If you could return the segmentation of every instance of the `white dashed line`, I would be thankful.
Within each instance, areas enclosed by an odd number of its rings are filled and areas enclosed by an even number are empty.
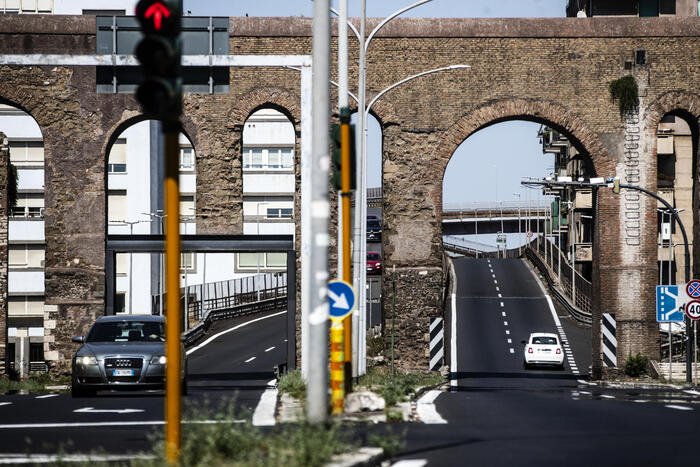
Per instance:
[[[511,354],[514,354],[514,350],[515,349],[511,348],[509,350]]]
[[[498,287],[496,287],[496,291],[499,292],[500,290],[500,288]]]
[[[504,307],[504,302],[500,302],[500,306],[503,307]]]
[[[510,333],[510,331],[509,330],[505,330],[506,335],[509,335]]]
[[[257,358],[255,357],[256,356],[252,357],[245,361],[244,363],[248,363],[254,360],[255,359]]]
[[[508,326],[508,322],[506,321],[504,321],[504,325],[507,326]]]
[[[265,350],[265,352],[268,352],[276,348],[274,347],[276,346],[273,346]]]
[[[501,298],[502,298],[502,296],[499,292],[498,297]]]
[[[0,406],[12,405],[11,404],[13,403],[11,402],[0,402]]]
[[[694,408],[683,406],[676,405],[670,404],[666,404],[665,407],[678,410],[688,411],[692,411],[693,409]]]
[[[507,340],[508,344],[512,344],[512,339],[508,338]]]
[[[494,280],[494,284],[497,284],[498,283],[497,280]]]
[[[37,399],[42,399],[56,397],[60,395],[58,394],[48,394],[44,395],[34,397]]]
[[[610,395],[606,395],[604,394],[599,396],[602,398],[607,399],[615,399],[615,396]]]
[[[696,395],[700,395],[700,392],[693,390],[685,390],[682,392],[688,393],[686,394]]]
[[[495,274],[492,274],[492,278],[496,279],[494,278],[496,277]]]

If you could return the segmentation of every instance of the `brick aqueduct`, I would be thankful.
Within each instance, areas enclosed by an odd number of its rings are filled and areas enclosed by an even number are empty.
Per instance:
[[[656,190],[656,129],[663,115],[672,111],[688,120],[694,136],[696,154],[700,111],[700,18],[664,18],[514,19],[398,19],[385,26],[369,49],[367,79],[369,96],[413,73],[458,63],[472,66],[415,79],[379,100],[373,110],[383,129],[383,164],[384,268],[397,267],[397,353],[402,368],[427,367],[427,332],[430,318],[441,315],[446,272],[441,245],[442,184],[444,171],[455,149],[475,131],[494,123],[515,119],[543,122],[564,131],[590,159],[598,176],[620,176],[623,181]],[[36,120],[44,136],[46,213],[45,311],[46,357],[64,367],[72,351],[70,337],[80,333],[104,310],[106,153],[118,133],[143,117],[132,94],[96,94],[96,72],[93,66],[0,66],[0,100],[25,110]],[[183,125],[197,153],[197,194],[197,209],[209,214],[197,220],[198,233],[242,234],[242,128],[249,114],[268,105],[288,114],[297,133],[297,180],[299,184],[301,113],[299,72],[289,68],[230,68],[230,93],[221,95],[186,94]],[[617,313],[618,358],[638,352],[659,358],[659,334],[655,318],[654,287],[658,277],[656,201],[600,189],[596,217],[593,280],[593,369],[600,370],[600,311],[613,310]],[[4,16],[0,22],[0,54],[96,54],[95,17]],[[231,55],[311,55],[311,19],[298,18],[231,18],[229,26]],[[621,119],[616,103],[611,101],[608,82],[632,73],[640,86],[639,114]],[[351,83],[356,82],[357,46],[350,40]],[[646,50],[646,64],[635,65],[635,50]],[[700,235],[695,208],[693,239]],[[4,282],[8,256],[1,254]],[[692,199],[697,207],[697,182]]]

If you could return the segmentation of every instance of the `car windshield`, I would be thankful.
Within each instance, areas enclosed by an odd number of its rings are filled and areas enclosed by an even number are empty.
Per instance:
[[[367,225],[368,227],[377,228],[381,228],[381,224],[380,224],[379,220],[369,220],[367,221]]]
[[[549,345],[557,345],[557,338],[555,337],[541,336],[537,336],[532,338],[532,344]]]
[[[367,260],[375,261],[379,261],[381,259],[379,254],[377,253],[368,253],[367,256]]]
[[[131,321],[124,321],[99,322],[94,324],[85,341],[90,343],[99,342],[164,342],[164,323],[155,321]]]

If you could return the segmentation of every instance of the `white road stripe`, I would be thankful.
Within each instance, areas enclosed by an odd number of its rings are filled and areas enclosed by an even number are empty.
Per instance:
[[[252,357],[246,360],[244,363],[248,363],[254,360],[255,359],[256,359],[255,355],[254,357]]]
[[[500,302],[500,306],[503,307],[504,307],[504,302]]]
[[[505,326],[508,326],[508,323],[509,322],[505,321],[503,322]]]
[[[688,393],[686,394],[696,395],[700,395],[700,392],[693,390],[685,390],[682,392]]]
[[[436,409],[434,402],[437,397],[441,394],[441,391],[435,390],[430,390],[417,400],[416,405],[416,411],[418,416],[423,423],[430,424],[447,424],[446,420],[440,416]]]
[[[676,405],[670,404],[666,404],[665,407],[678,410],[688,411],[692,411],[694,409],[690,407]]]
[[[497,280],[494,280],[494,284],[497,284],[498,283]]]
[[[451,366],[450,370],[453,375],[456,375],[458,370],[457,361],[457,348],[456,344],[457,340],[457,321],[456,298],[456,294],[452,292],[451,297],[451,328],[452,332],[450,346],[451,346],[450,353],[451,353],[450,358]],[[451,388],[457,386],[457,378],[451,378],[450,383]]]
[[[515,349],[511,348],[509,350],[511,354],[514,354],[514,350]]]
[[[501,298],[502,298],[502,296],[499,292],[498,297]]]
[[[607,399],[615,399],[615,396],[610,395],[606,395],[604,394],[599,396],[602,398]]]
[[[427,465],[427,459],[410,459],[408,460],[401,460],[395,463],[391,464],[391,467],[423,467]]]
[[[34,397],[37,399],[42,399],[56,397],[60,395],[58,394],[46,394],[44,395]]]
[[[272,346],[265,350],[265,352],[268,352],[276,348],[274,347],[276,346]]]
[[[505,330],[505,332],[508,336],[510,333],[510,331],[509,330]]]
[[[276,313],[270,315],[258,318],[245,322],[233,327],[226,330],[220,332],[212,336],[197,346],[187,350],[186,354],[189,355],[201,348],[207,345],[217,338],[240,328],[256,322],[267,319],[287,313],[287,311],[284,311]],[[287,342],[286,338],[284,342]]]
[[[512,344],[512,339],[508,338],[507,341],[509,344]]]
[[[492,278],[496,279],[494,278],[496,277],[495,274],[492,274]]]
[[[62,428],[85,427],[97,427],[120,426],[136,426],[165,425],[165,420],[157,420],[153,421],[128,421],[106,422],[87,422],[57,423],[38,423],[16,424],[0,424],[0,429],[25,429],[48,428]],[[214,420],[192,421],[183,420],[182,423],[187,424],[207,424],[230,423],[244,423],[247,421],[242,419],[240,420]]]
[[[3,454],[3,458],[0,458],[0,464],[11,464],[15,465],[20,464],[55,464],[69,462],[79,462],[83,463],[98,462],[121,462],[131,460],[152,460],[156,457],[152,455],[138,454],[117,455],[77,454],[65,454]]]
[[[504,312],[502,312],[502,316],[505,317],[506,317],[506,313]]]
[[[499,292],[500,290],[500,288],[498,287],[496,287],[496,291]]]
[[[11,402],[0,402],[0,406],[12,405],[11,404],[13,403]]]
[[[275,388],[268,388],[262,394],[253,414],[252,423],[255,426],[272,426],[276,424],[275,416],[278,390]]]

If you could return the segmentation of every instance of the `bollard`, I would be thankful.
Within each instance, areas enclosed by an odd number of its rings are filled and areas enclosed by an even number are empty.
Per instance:
[[[344,385],[345,359],[343,344],[344,336],[344,328],[342,320],[333,322],[331,326],[330,335],[331,344],[330,347],[330,373],[332,414],[343,414],[345,387]]]

